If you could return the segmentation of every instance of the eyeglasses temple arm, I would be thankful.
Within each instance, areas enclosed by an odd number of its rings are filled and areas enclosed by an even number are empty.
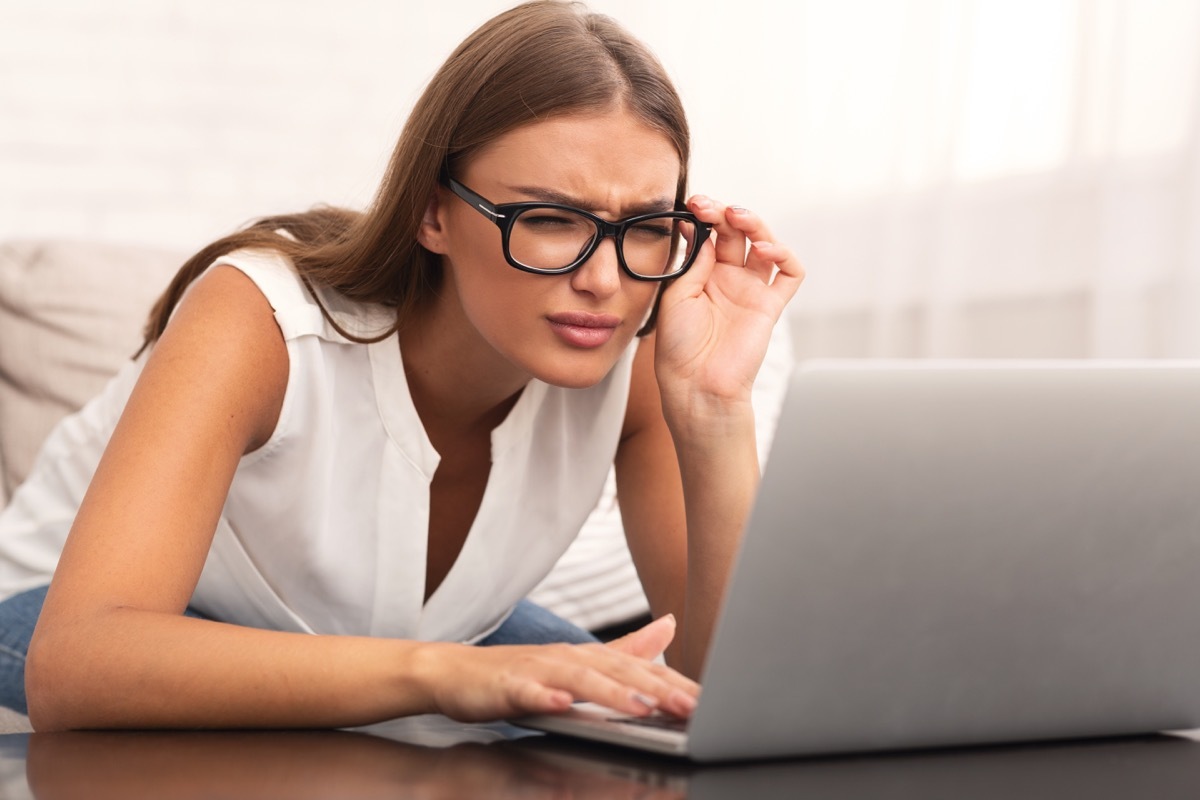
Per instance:
[[[496,206],[454,179],[447,176],[446,183],[452,191],[466,202],[480,210],[499,224],[504,215],[497,212]]]

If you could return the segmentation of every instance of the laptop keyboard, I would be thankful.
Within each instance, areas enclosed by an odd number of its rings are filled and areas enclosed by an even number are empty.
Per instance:
[[[610,718],[610,721],[663,730],[675,731],[683,733],[687,731],[688,720],[682,718],[660,714],[654,714],[646,717],[620,717]]]

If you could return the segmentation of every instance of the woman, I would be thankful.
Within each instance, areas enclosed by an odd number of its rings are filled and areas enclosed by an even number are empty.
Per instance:
[[[32,476],[0,518],[0,619],[10,654],[5,702],[21,709],[18,672],[23,662],[29,714],[37,729],[138,726],[348,726],[430,711],[469,721],[565,710],[574,699],[592,700],[632,714],[690,714],[714,618],[758,476],[749,391],[774,323],[802,279],[802,268],[754,214],[697,195],[684,205],[689,134],[677,94],[649,51],[609,20],[557,2],[535,2],[499,15],[469,37],[438,72],[412,112],[374,205],[362,215],[329,209],[264,220],[207,248],[186,263],[152,314],[144,350],[99,399],[54,431]],[[594,503],[614,457],[628,539],[657,621],[609,646],[585,642],[579,632],[520,601],[561,553]],[[38,619],[25,661],[18,633]]]

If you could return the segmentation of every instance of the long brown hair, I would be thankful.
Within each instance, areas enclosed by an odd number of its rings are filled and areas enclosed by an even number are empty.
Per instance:
[[[209,245],[185,262],[151,312],[142,351],[158,339],[188,285],[221,255],[243,247],[274,249],[290,259],[307,287],[328,286],[350,299],[395,308],[395,324],[369,339],[353,335],[339,327],[322,305],[326,318],[345,338],[364,343],[384,339],[403,326],[414,311],[430,301],[441,280],[440,257],[424,249],[417,241],[418,229],[442,173],[459,174],[473,155],[505,133],[530,122],[568,113],[603,111],[622,105],[651,127],[664,133],[678,150],[681,166],[676,201],[683,202],[690,146],[688,127],[680,99],[660,63],[643,44],[608,17],[588,12],[580,3],[534,0],[494,17],[465,39],[440,68],[418,100],[402,132],[375,200],[364,213],[323,206],[301,213],[264,218]]]

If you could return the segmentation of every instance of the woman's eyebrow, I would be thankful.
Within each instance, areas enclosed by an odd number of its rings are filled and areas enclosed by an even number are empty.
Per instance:
[[[569,206],[596,213],[602,209],[578,197],[551,188],[535,186],[507,186],[511,191],[523,195],[533,201],[554,203]],[[622,217],[634,216],[647,213],[676,210],[674,198],[659,197],[648,201],[638,202],[621,208],[619,212]]]

